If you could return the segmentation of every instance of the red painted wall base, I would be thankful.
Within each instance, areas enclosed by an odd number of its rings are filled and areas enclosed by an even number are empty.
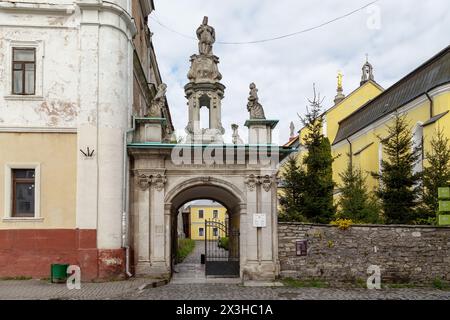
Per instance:
[[[80,266],[82,280],[87,281],[100,278],[110,278],[125,277],[125,251],[121,248],[110,250],[98,249],[96,240],[97,236],[96,230],[90,229],[20,229],[18,230],[0,230],[0,277],[7,277],[30,276],[36,278],[45,278],[50,277],[50,264],[55,263],[66,263]]]

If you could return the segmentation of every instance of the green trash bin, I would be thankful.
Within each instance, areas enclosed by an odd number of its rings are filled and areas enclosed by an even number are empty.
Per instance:
[[[67,279],[67,270],[69,266],[69,264],[51,264],[51,275],[50,280],[51,278],[51,283],[65,283]]]

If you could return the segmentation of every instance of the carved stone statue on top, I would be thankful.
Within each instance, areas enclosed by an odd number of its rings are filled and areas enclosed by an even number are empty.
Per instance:
[[[238,131],[238,127],[240,127],[236,124],[232,124],[231,127],[233,131],[232,136],[232,143],[235,144],[242,144],[244,143],[242,139],[240,137]]]
[[[262,106],[259,102],[258,93],[257,95],[258,90],[255,84],[251,83],[249,87],[250,91],[248,99],[247,108],[250,114],[250,119],[266,119],[264,113],[263,107]]]
[[[197,37],[199,41],[199,53],[201,54],[208,55],[212,55],[212,46],[215,41],[215,32],[214,28],[208,25],[208,17],[205,16],[202,23],[198,28],[196,32]]]
[[[162,113],[162,110],[164,107],[166,99],[165,95],[167,90],[167,85],[163,83],[162,83],[158,86],[157,93],[151,103],[150,109],[147,116],[152,117],[161,117]]]
[[[290,127],[290,138],[294,138],[295,136],[295,127],[293,122],[291,120],[290,124],[289,129]]]

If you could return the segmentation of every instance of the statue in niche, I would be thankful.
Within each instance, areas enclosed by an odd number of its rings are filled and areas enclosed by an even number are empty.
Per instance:
[[[198,28],[196,32],[197,37],[199,41],[199,53],[205,55],[212,55],[212,46],[215,41],[215,32],[214,28],[208,25],[208,17],[205,16],[202,23]]]
[[[255,84],[251,83],[249,87],[250,91],[248,99],[247,108],[250,114],[250,119],[266,119],[264,113],[263,107],[262,106],[259,102],[258,93],[257,95],[258,90]]]
[[[163,83],[162,83],[158,86],[157,93],[151,103],[150,109],[148,113],[149,118],[150,117],[161,117],[161,113],[164,107],[166,100],[165,96],[167,89],[167,85]]]

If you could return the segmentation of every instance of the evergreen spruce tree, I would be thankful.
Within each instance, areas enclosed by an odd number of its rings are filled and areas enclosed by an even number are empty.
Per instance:
[[[408,127],[405,117],[396,113],[393,124],[387,127],[388,137],[385,139],[378,137],[383,144],[383,151],[387,158],[381,161],[381,174],[373,173],[373,176],[379,178],[380,185],[376,193],[380,199],[386,223],[397,224],[408,224],[412,223],[416,217],[416,209],[419,192],[419,184],[420,174],[414,173],[413,169],[420,156],[418,148],[413,146],[411,131]]]
[[[437,192],[439,187],[447,186],[450,179],[450,139],[445,136],[442,130],[438,130],[437,133],[430,142],[430,151],[426,153],[427,165],[424,169],[422,174],[423,176],[422,180],[423,188],[421,212],[422,213],[420,217],[423,222],[427,220],[435,218],[438,210],[438,194]]]
[[[320,94],[316,95],[315,87],[313,86],[314,95],[313,100],[308,100],[310,105],[304,118],[300,117],[304,126],[308,132],[304,140],[304,145],[307,150],[307,154],[304,159],[304,164],[306,169],[305,176],[305,187],[303,191],[303,203],[302,213],[309,221],[319,223],[329,223],[334,216],[336,209],[333,203],[333,195],[334,183],[332,179],[332,163],[334,159],[331,154],[331,146],[328,138],[324,137],[322,133],[321,103]]]
[[[375,198],[373,198],[367,190],[366,185],[366,175],[359,169],[353,167],[349,160],[347,168],[344,172],[339,174],[342,180],[342,185],[340,189],[339,209],[337,215],[339,218],[350,219],[357,223],[380,223],[381,221],[379,213],[380,209]]]
[[[301,212],[303,205],[303,193],[304,189],[305,173],[302,167],[298,165],[297,161],[295,156],[290,156],[281,175],[283,185],[282,189],[282,193],[279,198],[279,202],[281,207],[281,211],[279,217],[281,221],[296,221],[303,222],[305,219]]]

